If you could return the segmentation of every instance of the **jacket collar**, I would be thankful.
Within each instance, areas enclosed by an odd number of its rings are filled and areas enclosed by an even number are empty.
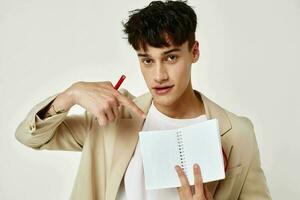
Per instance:
[[[208,119],[216,118],[219,121],[220,133],[221,136],[225,134],[226,132],[232,128],[230,121],[227,116],[226,111],[221,107],[208,98],[203,94],[196,90],[194,90],[194,92],[199,99],[203,102],[205,110],[205,113]],[[153,98],[150,92],[148,92],[135,99],[134,100],[134,101],[138,107],[142,109],[147,116]],[[141,123],[145,122],[139,118],[139,117],[132,113],[131,112],[130,118],[132,118],[140,122]]]
[[[128,118],[122,118],[117,120],[116,125],[116,138],[114,146],[113,154],[110,172],[108,176],[107,193],[107,199],[115,199],[122,179],[125,173],[126,169],[133,154],[138,141],[138,133],[142,128],[145,120],[133,113],[130,113]],[[211,119],[215,118],[218,119],[220,131],[220,135],[222,136],[229,131],[232,127],[225,110],[198,91],[194,90],[195,93],[200,100],[202,99],[204,106],[207,119]],[[133,100],[137,106],[147,114],[148,112],[153,98],[150,92],[148,92],[138,97]],[[214,194],[218,181],[207,184],[211,192]],[[226,154],[229,155],[232,145],[223,144],[222,140],[222,144]]]

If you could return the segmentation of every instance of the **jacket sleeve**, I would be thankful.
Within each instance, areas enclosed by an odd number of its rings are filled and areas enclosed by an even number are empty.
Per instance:
[[[250,165],[239,197],[239,200],[271,200],[271,197],[270,192],[267,185],[267,181],[263,171],[261,167],[260,155],[257,142],[255,136],[252,122],[249,119],[249,122],[252,128],[253,133],[252,137],[253,137],[252,157]]]
[[[49,118],[41,119],[38,115],[38,113],[52,103],[58,95],[59,93],[47,98],[39,103],[33,107],[22,122],[18,126],[15,132],[15,136],[18,141],[27,146],[37,150],[47,149],[48,150],[81,151],[83,147],[85,139],[91,128],[96,121],[94,115],[85,110],[83,114],[73,114],[68,116],[68,111],[48,117]],[[135,97],[125,89],[121,88],[119,91],[124,95],[130,98],[134,98]]]

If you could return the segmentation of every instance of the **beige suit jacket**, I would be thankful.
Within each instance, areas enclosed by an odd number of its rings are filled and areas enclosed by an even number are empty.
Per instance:
[[[82,153],[79,168],[70,198],[73,200],[115,200],[123,177],[130,160],[134,152],[138,139],[138,133],[141,129],[144,121],[126,108],[121,108],[121,118],[103,127],[99,126],[94,115],[86,111],[83,114],[67,116],[68,112],[61,113],[44,119],[42,119],[36,114],[53,101],[58,94],[49,97],[33,107],[26,117],[19,125],[16,130],[15,135],[18,141],[29,147],[39,150],[45,149],[50,150],[81,151]],[[222,145],[228,157],[229,163],[225,179],[208,183],[206,183],[215,200],[262,200],[271,199],[267,185],[265,176],[261,167],[259,151],[255,136],[253,125],[248,118],[236,115],[224,109],[209,99],[197,90],[194,90],[198,98],[203,100],[206,115],[208,119],[217,118],[219,122]],[[123,95],[130,97],[145,113],[147,113],[152,101],[151,93],[146,93],[136,98],[125,89],[121,88],[120,91]]]

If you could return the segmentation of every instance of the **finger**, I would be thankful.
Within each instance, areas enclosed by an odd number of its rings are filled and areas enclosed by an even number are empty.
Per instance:
[[[112,110],[115,117],[115,119],[119,117],[119,111],[117,106],[113,106]]]
[[[139,116],[143,118],[147,117],[146,116],[142,110],[132,101],[126,97],[122,96],[123,95],[118,95],[118,99],[122,105],[126,106],[127,107],[137,114]]]
[[[113,122],[115,118],[114,114],[112,110],[112,108],[110,108],[106,110],[105,113],[107,117],[109,122]]]
[[[195,195],[200,197],[204,196],[203,182],[202,177],[201,171],[199,166],[198,164],[194,164],[194,171],[193,169],[194,173],[194,177],[195,191]]]
[[[184,172],[180,166],[178,165],[176,165],[175,168],[179,178],[180,179],[181,187],[177,188],[178,191],[180,196],[183,198],[181,199],[187,199],[192,198],[192,194],[188,180]]]
[[[120,110],[119,112],[119,107],[120,105],[117,99],[113,102],[113,106],[112,104],[113,107],[112,108],[115,118],[118,118],[119,116]]]
[[[114,120],[119,117],[119,109],[118,109],[120,105],[118,100],[114,95],[114,98],[110,100],[109,104],[111,105],[113,114],[114,114]]]
[[[205,196],[206,199],[209,200],[213,200],[213,198],[210,192],[207,187],[208,186],[204,186]]]
[[[105,114],[106,113],[101,112],[101,114],[100,112],[97,118],[99,125],[102,126],[106,125],[106,124],[108,120]]]

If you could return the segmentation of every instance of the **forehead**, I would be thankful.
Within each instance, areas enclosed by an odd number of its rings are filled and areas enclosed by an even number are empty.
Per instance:
[[[140,49],[136,51],[139,57],[140,56],[162,56],[169,53],[174,52],[181,52],[187,49],[187,42],[185,42],[185,43],[179,46],[171,45],[168,47],[155,47],[151,46],[148,44],[146,44],[146,48],[145,49],[141,48]]]

